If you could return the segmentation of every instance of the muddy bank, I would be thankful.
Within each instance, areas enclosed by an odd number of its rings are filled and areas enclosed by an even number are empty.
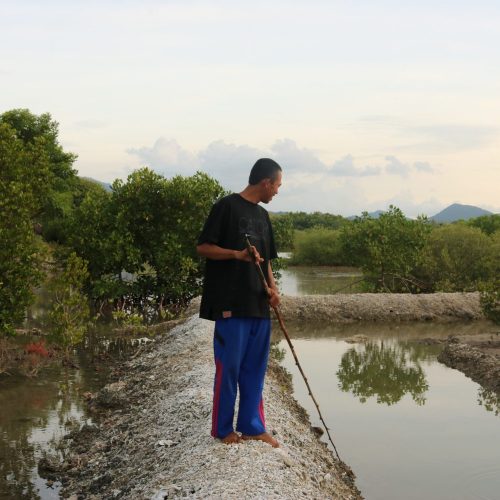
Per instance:
[[[91,407],[102,413],[97,426],[86,426],[70,435],[63,464],[49,457],[42,465],[64,481],[63,498],[125,498],[129,499],[190,497],[195,498],[317,498],[356,499],[361,497],[354,483],[354,476],[346,465],[336,460],[326,445],[318,440],[311,428],[306,413],[292,397],[290,380],[284,371],[271,361],[264,394],[268,428],[282,444],[278,450],[259,442],[248,442],[228,447],[210,437],[213,374],[212,343],[213,323],[194,317],[148,344],[145,350],[125,364],[122,378],[89,398]]]
[[[448,366],[459,370],[483,387],[494,391],[500,396],[500,332],[494,335],[482,336],[485,338],[465,337],[451,337],[447,342],[444,349],[438,357],[438,360]]]
[[[479,300],[479,292],[469,293],[398,294],[376,293],[321,295],[313,295],[297,297],[293,296],[283,296],[281,308],[284,316],[287,320],[311,320],[339,322],[370,321],[451,321],[484,319]]]

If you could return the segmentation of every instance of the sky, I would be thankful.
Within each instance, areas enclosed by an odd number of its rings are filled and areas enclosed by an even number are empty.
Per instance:
[[[0,1],[0,112],[25,107],[38,114],[48,111],[59,124],[59,138],[65,149],[79,155],[75,165],[79,175],[111,182],[145,165],[168,177],[177,174],[190,175],[201,169],[235,192],[245,188],[250,168],[259,157],[271,157],[283,167],[283,187],[267,208],[272,211],[323,211],[347,216],[397,205],[409,216],[432,215],[452,203],[470,204],[500,213],[500,4],[499,0],[405,2],[392,0],[222,1],[166,0]]]

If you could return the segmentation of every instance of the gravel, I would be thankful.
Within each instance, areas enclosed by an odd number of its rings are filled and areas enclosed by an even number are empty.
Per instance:
[[[484,315],[481,309],[478,292],[464,293],[403,294],[391,293],[338,294],[332,295],[314,295],[298,297],[292,296],[283,296],[281,308],[283,315],[288,321],[297,320],[311,321],[311,320],[340,322],[369,321],[457,321],[483,319]]]
[[[213,376],[212,337],[213,323],[197,318],[198,301],[193,301],[187,321],[142,347],[140,351],[121,368],[122,378],[89,398],[91,409],[101,414],[98,425],[87,425],[71,434],[63,463],[49,460],[51,470],[56,470],[64,483],[63,497],[72,499],[89,498],[163,499],[168,498],[272,498],[355,499],[362,498],[355,484],[355,476],[347,465],[337,459],[312,429],[306,411],[293,399],[290,377],[273,359],[270,363],[264,393],[267,427],[282,444],[278,450],[258,441],[228,446],[210,437]],[[383,321],[461,321],[483,318],[477,293],[437,293],[425,295],[395,294],[340,294],[327,296],[283,297],[281,310],[286,321],[317,320],[326,322]]]
[[[91,397],[91,407],[103,413],[98,426],[86,426],[70,435],[69,453],[60,468],[64,486],[63,498],[93,498],[161,499],[168,498],[220,498],[355,499],[362,498],[354,483],[354,475],[348,466],[336,459],[328,447],[316,437],[305,411],[291,396],[291,384],[289,376],[273,359],[270,363],[264,393],[266,417],[269,429],[280,442],[281,448],[275,449],[266,444],[255,441],[229,446],[210,437],[213,375],[212,339],[213,323],[199,319],[195,315],[146,347],[145,351],[126,364],[124,377]]]

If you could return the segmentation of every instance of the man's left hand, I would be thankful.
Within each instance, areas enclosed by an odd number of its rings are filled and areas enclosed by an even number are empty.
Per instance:
[[[278,290],[273,288],[270,288],[270,291],[269,302],[272,307],[277,307],[280,303],[280,296]]]

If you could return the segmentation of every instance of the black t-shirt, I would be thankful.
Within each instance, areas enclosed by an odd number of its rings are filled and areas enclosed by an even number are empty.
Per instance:
[[[224,317],[255,317],[266,318],[270,317],[268,299],[259,277],[255,264],[234,259],[224,260],[215,260],[207,259],[200,313],[201,318],[215,320]],[[249,235],[250,243],[255,246],[263,259],[261,266],[267,281],[269,261],[277,257],[271,224],[268,213],[264,208],[245,199],[238,194],[232,194],[223,198],[213,206],[198,240],[198,244],[211,243],[226,249],[239,250],[246,248],[245,234]]]

